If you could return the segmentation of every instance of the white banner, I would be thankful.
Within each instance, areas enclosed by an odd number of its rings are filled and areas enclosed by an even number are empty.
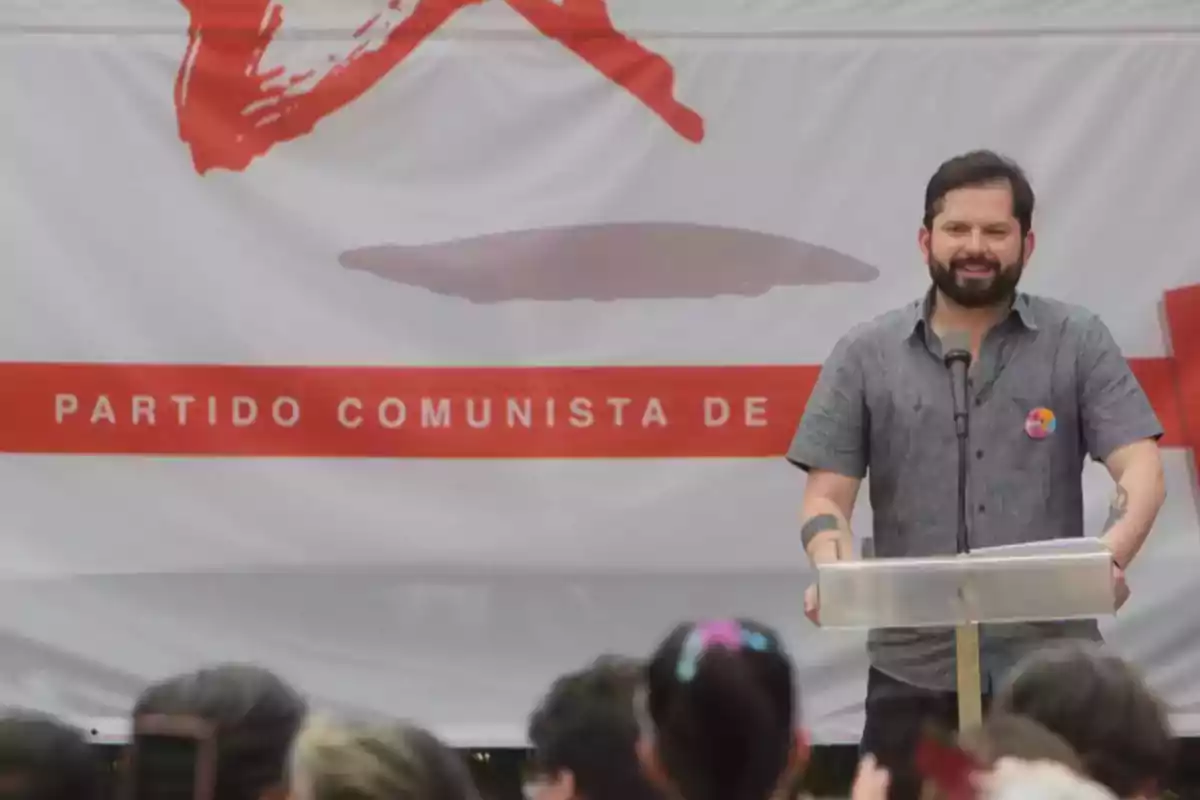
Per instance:
[[[1200,521],[1195,471],[1200,432],[1200,193],[1199,38],[1192,3],[1080,3],[1092,11],[1033,18],[1034,3],[988,3],[867,16],[868,3],[698,3],[652,0],[509,0],[323,4],[315,0],[20,2],[0,9],[4,248],[9,267],[0,307],[0,702],[118,722],[143,682],[206,660],[252,660],[278,668],[331,708],[418,717],[465,744],[519,744],[527,711],[555,675],[607,650],[644,653],[679,617],[736,613],[764,619],[784,631],[800,664],[808,723],[819,741],[857,741],[867,669],[862,636],[817,631],[803,619],[801,595],[809,580],[796,520],[804,477],[781,458],[822,360],[850,326],[921,295],[929,280],[914,243],[926,179],[947,156],[992,147],[1024,164],[1038,193],[1039,246],[1022,288],[1086,305],[1108,323],[1162,417],[1169,496],[1150,542],[1128,575],[1134,597],[1104,631],[1169,700],[1181,733],[1200,734]],[[1112,485],[1101,467],[1086,467],[1088,529],[1100,531]],[[865,491],[854,527],[871,530]]]

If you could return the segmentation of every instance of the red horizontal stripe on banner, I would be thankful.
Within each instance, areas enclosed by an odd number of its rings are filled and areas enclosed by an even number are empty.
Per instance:
[[[242,456],[461,458],[766,457],[784,454],[820,369],[816,366],[631,367],[598,368],[356,368],[196,366],[113,364],[4,364],[0,366],[0,451],[24,453],[86,453]],[[1173,364],[1166,358],[1131,362],[1167,429],[1164,446],[1185,445]]]
[[[1200,487],[1200,284],[1169,290],[1164,297],[1163,311],[1173,358],[1175,397],[1179,412],[1180,439],[1192,449],[1193,484]]]
[[[772,457],[784,454],[819,372],[819,366],[418,368],[203,366],[181,365],[0,363],[0,452],[45,453],[242,456],[450,458],[589,458]],[[1165,427],[1164,447],[1200,447],[1200,285],[1167,293],[1165,307],[1174,356],[1129,362]]]
[[[455,458],[648,457],[767,456],[782,453],[819,371],[817,367],[418,368],[249,367],[113,364],[0,364],[0,450],[27,453],[110,453],[195,455]]]

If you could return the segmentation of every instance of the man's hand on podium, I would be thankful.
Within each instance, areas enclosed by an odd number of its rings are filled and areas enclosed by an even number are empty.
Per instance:
[[[1131,591],[1127,583],[1124,569],[1121,565],[1115,544],[1105,534],[1100,540],[1109,550],[1112,554],[1112,579],[1114,591],[1114,611],[1118,610],[1124,605],[1131,595]],[[1112,528],[1113,517],[1120,518],[1116,514],[1116,506],[1114,501],[1114,510],[1107,527]],[[1118,489],[1118,498],[1125,497],[1124,492]]]
[[[801,538],[805,551],[814,567],[852,556],[853,542],[849,521],[862,480],[826,470],[814,469],[808,472],[801,514],[802,519]],[[805,615],[815,624],[819,624],[819,604],[818,588],[815,584],[805,589]]]
[[[1115,605],[1114,610],[1119,610],[1130,597],[1131,591],[1126,581],[1124,571],[1117,563],[1115,558],[1112,563],[1115,601]]]
[[[819,597],[816,584],[815,583],[807,587],[804,596],[804,611],[807,618],[814,624],[819,624]]]
[[[818,542],[811,548],[810,557],[814,566],[818,568],[823,564],[835,562],[841,560],[842,548],[841,543],[838,538],[830,538],[822,542]],[[818,585],[814,583],[806,589],[804,596],[804,609],[806,617],[814,624],[819,625],[819,616],[820,606]]]

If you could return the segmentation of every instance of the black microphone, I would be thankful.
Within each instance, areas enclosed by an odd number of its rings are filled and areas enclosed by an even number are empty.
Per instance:
[[[967,500],[968,442],[969,422],[968,375],[972,359],[970,334],[954,331],[942,336],[943,358],[950,374],[954,417],[958,442],[958,505],[956,538],[957,552],[961,554],[968,553],[970,549],[966,510]]]
[[[953,401],[953,410],[957,435],[962,438],[967,436],[969,414],[968,405],[968,375],[972,360],[970,334],[955,331],[946,334],[943,338],[943,359],[950,372]]]

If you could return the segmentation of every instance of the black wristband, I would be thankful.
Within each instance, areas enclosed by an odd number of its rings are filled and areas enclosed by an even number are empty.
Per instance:
[[[803,524],[801,531],[802,545],[806,550],[811,542],[818,534],[830,531],[840,531],[840,522],[837,516],[827,513],[816,515]]]

